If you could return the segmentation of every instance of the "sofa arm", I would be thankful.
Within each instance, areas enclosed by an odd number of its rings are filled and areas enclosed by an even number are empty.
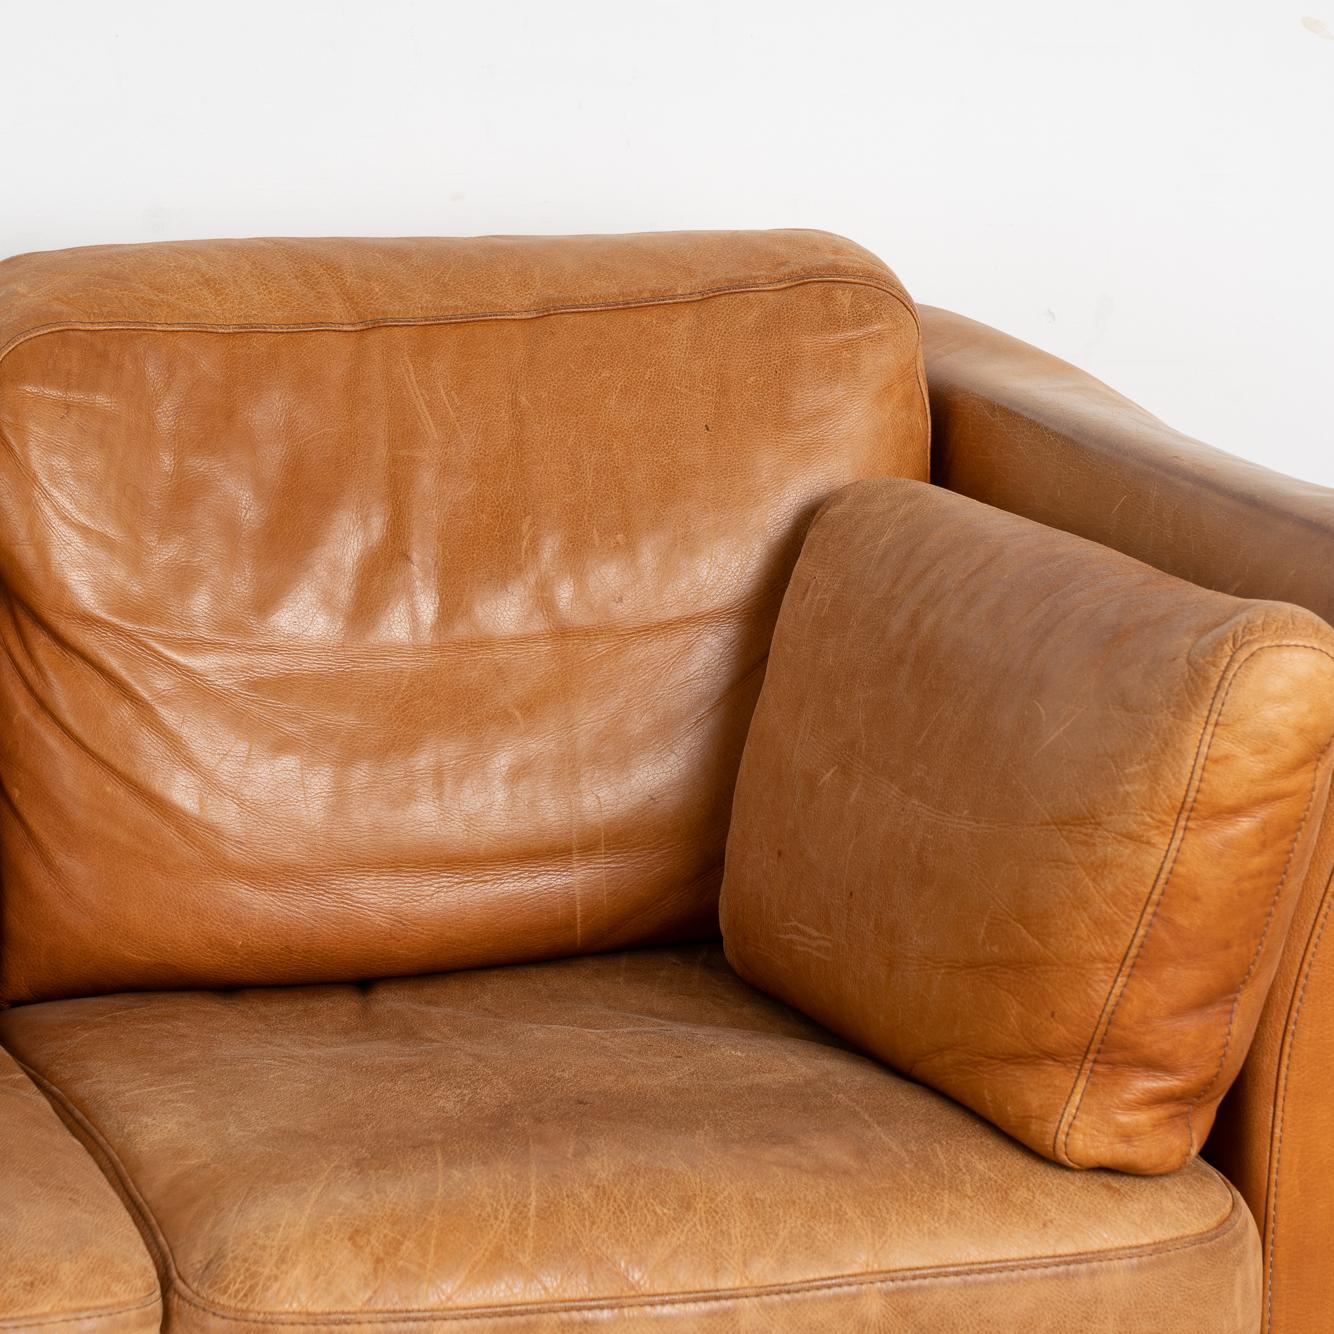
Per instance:
[[[980,500],[1105,544],[1193,582],[1234,594],[1295,602],[1334,622],[1334,491],[1289,479],[1186,438],[1093,378],[1048,354],[958,315],[924,306],[920,310],[933,424],[933,481]],[[1263,1230],[1266,1262],[1265,1331],[1290,1334],[1327,1329],[1334,1299],[1334,1069],[1334,929],[1327,930],[1334,900],[1334,824],[1327,819],[1250,1055],[1216,1122],[1205,1152],[1242,1190]]]
[[[1021,341],[947,311],[920,306],[933,428],[933,480],[951,489],[1123,551],[1178,576],[1234,595],[1294,601],[1334,623],[1334,491],[1288,478],[1185,437],[1088,374]]]

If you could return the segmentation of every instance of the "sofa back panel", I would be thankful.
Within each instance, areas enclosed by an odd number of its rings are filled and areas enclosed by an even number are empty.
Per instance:
[[[0,988],[10,1001],[130,989],[344,980],[524,960],[712,934],[732,787],[780,599],[809,517],[830,492],[863,475],[926,476],[927,430],[914,311],[888,270],[848,243],[815,233],[553,240],[239,242],[116,248],[23,257],[0,266],[0,577],[0,846],[3,916]]]

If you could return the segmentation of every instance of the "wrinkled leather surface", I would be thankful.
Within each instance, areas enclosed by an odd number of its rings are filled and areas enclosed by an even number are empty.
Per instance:
[[[155,1269],[129,1213],[80,1143],[67,1130],[44,1097],[8,1054],[0,1049],[0,1331],[42,1329],[54,1334],[140,1334],[160,1328],[161,1300]]]
[[[934,480],[965,493],[1107,544],[1205,586],[1246,596],[1287,599],[1334,619],[1334,491],[1292,479],[1210,448],[1177,432],[1078,369],[1015,339],[947,311],[923,307],[920,312],[931,393]],[[1266,1256],[1265,1328],[1273,1334],[1325,1334],[1334,1304],[1334,1264],[1330,1263],[1329,1238],[1334,1236],[1334,1110],[1329,1074],[1334,1065],[1334,933],[1327,930],[1334,904],[1334,823],[1327,816],[1249,1056],[1224,1103],[1205,1152],[1239,1186],[1262,1225]]]
[[[925,474],[927,433],[915,314],[892,274],[858,246],[824,234],[799,232],[608,238],[178,243],[24,256],[0,265],[0,570],[8,594],[0,611],[0,839],[3,845],[3,994],[12,1001],[138,988],[351,980],[712,935],[731,788],[780,596],[811,512],[834,489],[859,475]]]
[[[292,1322],[304,1328],[417,1328],[454,1317],[470,1330],[640,1329],[755,1330],[1254,1331],[1260,1278],[1254,1223],[1229,1186],[1201,1161],[1162,1179],[1067,1171],[1037,1158],[962,1108],[844,1048],[825,1032],[745,986],[710,945],[345,987],[119,996],[18,1007],[0,1018],[2,1037],[52,1085],[135,1198],[168,1270],[170,1328],[242,1332]]]
[[[738,782],[721,905],[727,955],[742,975],[910,1075],[950,1094],[1057,1162],[1151,1173],[1174,1170],[1197,1152],[1249,1045],[1312,851],[1334,760],[1334,632],[1311,612],[1284,604],[1242,601],[1196,587],[1098,546],[925,484],[883,478],[848,487],[817,516],[789,587]]]

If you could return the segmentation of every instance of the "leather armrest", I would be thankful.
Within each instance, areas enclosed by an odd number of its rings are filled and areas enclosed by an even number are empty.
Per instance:
[[[69,1132],[37,1088],[9,1054],[0,1049],[0,1332],[40,1328],[50,1334],[142,1334],[159,1329],[161,1317],[160,1291],[155,1269],[143,1242],[123,1204],[82,1145]]]
[[[1292,479],[1212,448],[1181,434],[1088,374],[1021,341],[951,312],[920,306],[933,432],[932,480],[948,488],[1115,548],[1175,575],[1238,596],[1289,601],[1309,608],[1334,624],[1334,490]]]
[[[1298,602],[1334,622],[1334,491],[1293,480],[1208,447],[1179,433],[1087,374],[1031,346],[950,312],[923,306],[920,310],[933,425],[933,481],[969,496],[1105,544],[1199,584],[1238,595]],[[1220,1111],[1205,1153],[1235,1181],[1262,1225],[1266,1257],[1265,1331],[1322,1331],[1334,1306],[1334,1268],[1328,1253],[1334,1222],[1334,931],[1327,930],[1334,899],[1334,820],[1327,819],[1255,1041],[1241,1076]]]

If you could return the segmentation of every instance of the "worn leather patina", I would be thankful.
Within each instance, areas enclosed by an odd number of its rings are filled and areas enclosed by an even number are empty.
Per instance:
[[[0,267],[0,569],[9,595],[0,611],[0,753],[5,995],[14,1001],[132,988],[310,982],[411,973],[712,935],[732,784],[783,586],[814,508],[847,480],[877,474],[927,475],[927,425],[915,312],[892,273],[856,245],[815,232],[543,240],[265,241],[127,247],[22,257]]]
[[[951,489],[1107,545],[1198,584],[1242,597],[1287,600],[1334,620],[1334,493],[1221,452],[1180,433],[1082,371],[1013,338],[951,312],[923,306],[922,321],[933,417],[933,480]],[[1334,905],[1334,821],[1326,814],[1321,842],[1311,861],[1249,1054],[1204,1151],[1239,1186],[1262,1225],[1265,1249],[1264,1329],[1271,1334],[1324,1334],[1334,1302],[1334,1271],[1327,1239],[1334,1235],[1334,1104],[1329,1095],[1329,1072],[1334,1066],[1334,936],[1327,928]]]
[[[1332,496],[1195,446],[1076,370],[959,317],[917,308],[886,265],[851,242],[815,231],[616,236],[198,241],[22,255],[0,266],[0,1332],[279,1331],[885,1331],[1315,1334],[1334,1300],[1321,1239],[1334,1225],[1326,1070],[1334,1009],[1322,954],[1334,833],[1299,839],[1267,926],[1253,912],[1324,716],[1308,659],[1283,658],[1284,704],[1243,674],[1200,798],[1211,832],[1171,886],[1096,1054],[1057,1163],[1031,1151],[1056,1072],[1074,1088],[1069,1044],[1037,1052],[1044,1030],[1078,1031],[1130,938],[1119,897],[1167,829],[1200,681],[1224,670],[1227,636],[1163,619],[1218,595],[1087,598],[1108,633],[1027,670],[1008,659],[1036,597],[1059,608],[1075,567],[1119,569],[1110,546],[1206,588],[1334,613]],[[923,958],[917,1036],[1006,1031],[1028,1044],[954,1082],[948,1042],[896,1073],[873,986],[866,959],[892,957],[930,902],[888,916],[867,882],[842,965],[789,1009],[736,974],[719,945],[719,891],[741,757],[767,670],[781,684],[786,654],[773,629],[816,512],[858,484],[927,495],[912,534],[889,520],[827,550],[809,611],[843,614],[846,656],[810,662],[807,696],[870,739],[920,716],[920,744],[899,746],[897,788],[974,838],[987,802],[1026,788],[1059,815],[1066,771],[1087,788],[1086,820],[1035,821],[1001,867],[957,837],[933,862],[901,827],[902,858],[939,907],[974,894],[976,945],[1039,931],[1010,896],[1016,883],[1050,890],[1076,862],[1107,883],[1051,895],[1058,945],[1025,987]],[[749,912],[801,914],[867,851],[837,835],[873,808],[853,784],[836,804],[778,781],[741,788],[733,846],[804,848],[818,876],[756,878]],[[1121,688],[1134,725],[1034,724],[1034,754],[1000,766],[998,745],[1026,702],[1095,698]],[[810,930],[776,924],[765,967],[792,978],[813,967]],[[952,626],[976,688],[946,700],[940,626]],[[1251,774],[1267,794],[1265,812],[1230,816],[1212,798]],[[1039,529],[949,508],[942,485],[1039,521]],[[1251,628],[1326,633],[1290,607]],[[1201,1156],[1213,1103],[1245,1059]],[[1262,764],[1246,737],[1276,719]],[[1237,983],[1230,1038],[1219,979]],[[1076,558],[1060,528],[1101,544]],[[1232,866],[1220,892],[1202,867]]]
[[[736,791],[722,902],[722,927],[729,958],[743,975],[911,1075],[962,1101],[1039,1152],[1069,1166],[1172,1172],[1196,1155],[1249,1046],[1317,840],[1334,764],[1334,631],[1308,610],[1211,592],[1081,539],[921,483],[880,479],[848,487],[817,516],[788,590]]]

